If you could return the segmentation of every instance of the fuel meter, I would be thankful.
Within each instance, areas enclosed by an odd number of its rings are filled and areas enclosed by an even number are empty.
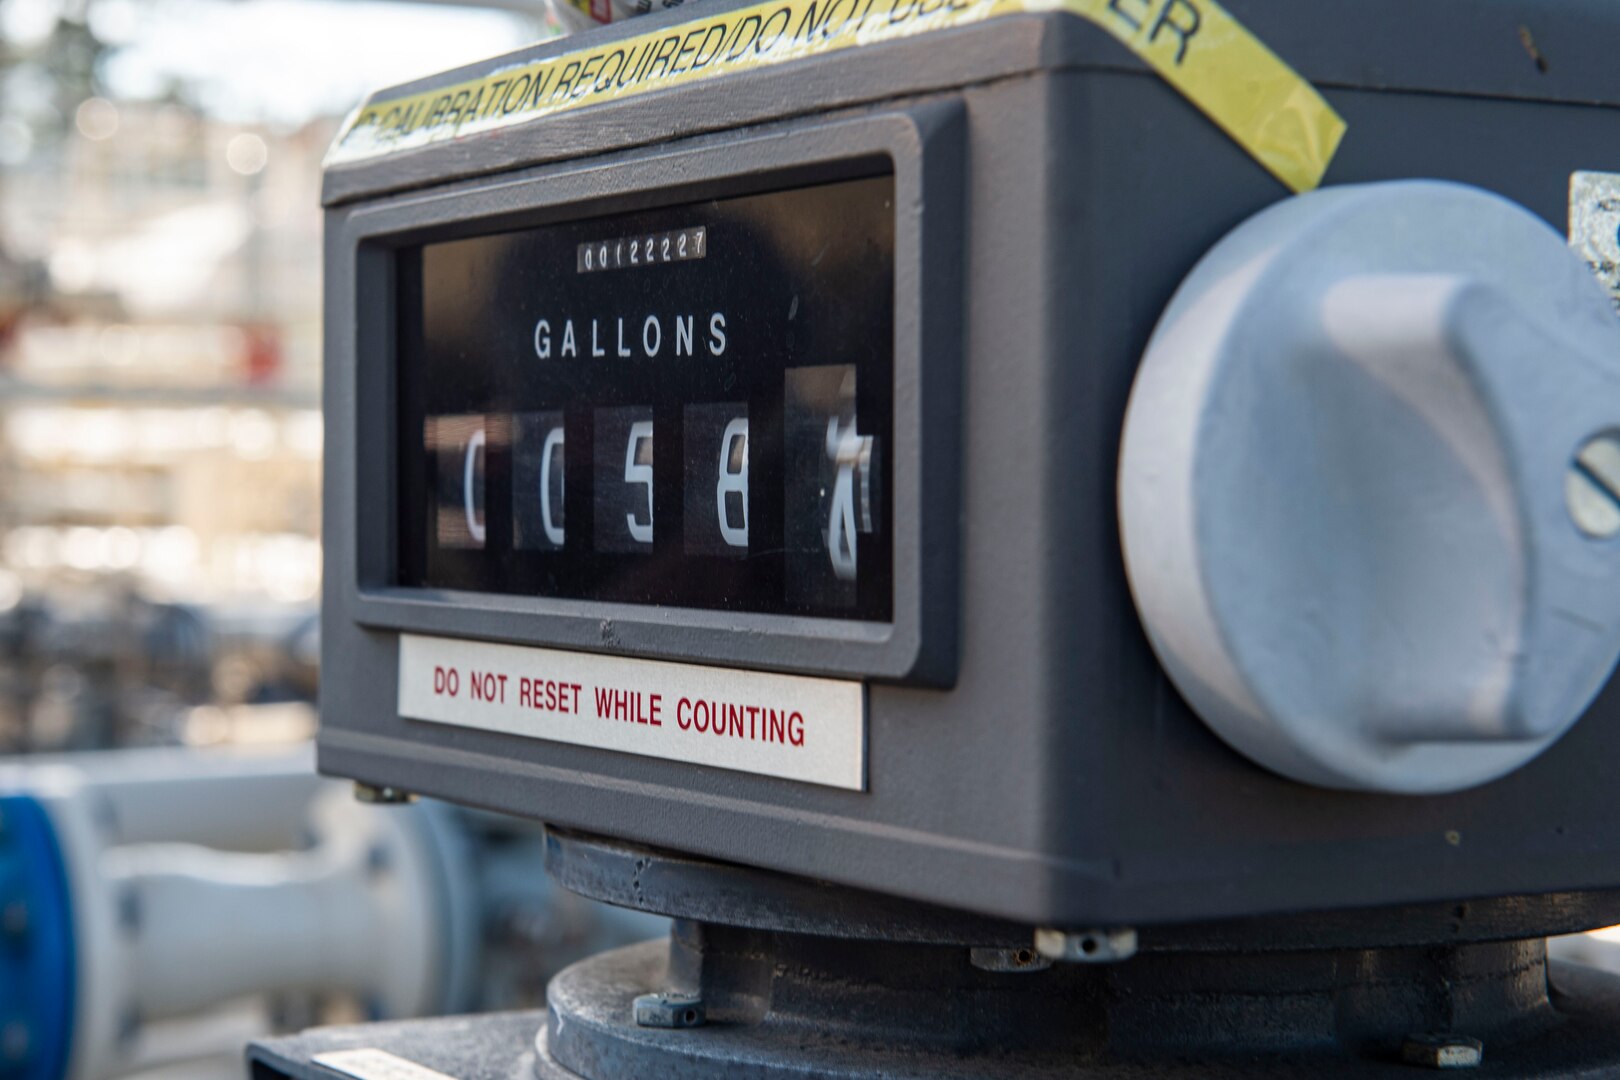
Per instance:
[[[1597,1016],[1551,1004],[1542,937],[1620,921],[1620,102],[1601,43],[1620,34],[1620,14],[1583,2],[1282,4],[1273,0],[721,0],[602,29],[378,93],[344,127],[329,158],[325,186],[327,415],[321,768],[378,792],[416,792],[546,821],[553,872],[587,895],[677,916],[672,940],[559,976],[534,1054],[542,1076],[666,1075],[752,1062],[758,1075],[1102,1075],[1156,1061],[1208,1061],[1233,1048],[1317,1060],[1315,1076],[1497,1045],[1512,1075],[1574,1076],[1580,1056],[1613,1062]],[[921,1018],[895,979],[973,1019],[945,1032]],[[1279,1022],[1249,992],[1251,982],[1291,996],[1298,1012]],[[1577,1047],[1559,1071],[1538,1071],[1543,1036]]]

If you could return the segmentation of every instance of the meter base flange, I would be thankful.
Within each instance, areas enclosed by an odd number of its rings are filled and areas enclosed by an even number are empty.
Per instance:
[[[546,868],[560,885],[598,900],[674,917],[671,937],[592,957],[559,974],[548,987],[549,1021],[534,1041],[535,1074],[545,1080],[612,1080],[643,1076],[1072,1078],[1076,1080],[1185,1080],[1230,1076],[1360,1078],[1416,1068],[1401,1061],[1407,1041],[1440,1034],[1481,1041],[1490,1076],[1551,1079],[1620,1075],[1620,977],[1547,961],[1545,937],[1620,922],[1614,894],[1577,893],[1139,928],[1140,951],[1131,959],[1109,964],[1050,964],[1035,954],[1032,928],[801,878],[557,829],[548,832]],[[648,994],[674,995],[702,1005],[702,1024],[677,1028],[637,1026],[633,1001]]]
[[[1454,947],[1246,954],[1146,954],[1117,965],[1057,965],[1040,970],[997,972],[975,967],[961,947],[832,939],[678,922],[672,937],[602,954],[563,971],[548,987],[549,1021],[535,1039],[535,1076],[541,1080],[619,1080],[631,1077],[745,1076],[755,1078],[1034,1078],[1038,1080],[1195,1080],[1310,1076],[1341,1080],[1399,1075],[1405,1038],[1444,1032],[1482,1041],[1491,1076],[1522,1080],[1572,1080],[1620,1073],[1620,978],[1572,965],[1547,963],[1541,939]],[[639,1027],[633,1018],[634,998],[673,987],[703,1000],[707,1022],[685,1029]]]
[[[1028,926],[826,882],[550,827],[545,850],[547,875],[567,890],[606,903],[690,921],[836,938],[961,945],[1015,950],[1033,943],[1033,930]],[[1332,949],[1367,949],[1545,938],[1620,924],[1620,892],[1573,891],[1545,895],[1500,897],[1167,925],[1136,926],[1140,952],[1267,952]],[[1107,919],[1094,924],[1056,929],[1108,929]]]

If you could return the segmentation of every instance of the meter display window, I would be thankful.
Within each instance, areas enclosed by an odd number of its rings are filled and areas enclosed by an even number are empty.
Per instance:
[[[892,617],[893,565],[889,502],[893,431],[894,185],[892,176],[879,176],[421,245],[399,252],[399,576],[401,585],[520,595],[886,621]]]

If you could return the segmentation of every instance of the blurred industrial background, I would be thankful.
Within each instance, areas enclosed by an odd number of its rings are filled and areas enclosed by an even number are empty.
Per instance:
[[[556,967],[603,946],[661,929],[548,888],[541,867],[542,834],[521,824],[433,804],[391,810],[356,804],[347,786],[315,780],[308,748],[318,678],[321,158],[341,117],[370,89],[515,48],[589,21],[579,11],[539,0],[497,6],[347,0],[0,0],[0,1077],[50,1075],[49,1059],[70,1043],[72,1076],[238,1077],[247,1038],[324,1021],[535,1005]],[[71,923],[79,987],[64,1016],[51,1017],[41,965],[52,935]],[[42,896],[28,844],[42,835],[61,854],[70,896]]]
[[[340,117],[370,88],[512,48],[562,30],[555,9],[300,0],[6,0],[0,3],[0,612],[0,751],[48,751],[129,745],[283,739],[309,724],[293,709],[242,712],[240,706],[312,701],[319,574],[320,160]]]

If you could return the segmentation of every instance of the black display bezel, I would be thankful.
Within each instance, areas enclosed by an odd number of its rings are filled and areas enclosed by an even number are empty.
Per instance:
[[[383,633],[407,631],[814,674],[946,686],[955,679],[960,552],[958,433],[960,390],[965,123],[960,101],[947,100],[836,120],[814,119],[771,131],[607,155],[422,189],[403,184],[397,193],[331,211],[328,219],[324,404],[326,420],[325,565],[328,614]],[[892,170],[896,194],[894,354],[895,406],[891,461],[894,550],[893,613],[888,622],[703,610],[404,587],[397,584],[396,253],[413,245],[648,207],[838,180]]]
[[[398,371],[399,585],[564,599],[888,622],[894,609],[890,444],[893,430],[894,178],[887,170],[807,185],[557,222],[406,247],[396,251]],[[873,443],[870,510],[879,527],[861,537],[857,576],[847,583],[784,539],[786,487],[816,482],[786,464],[784,392],[796,369],[844,365],[855,373],[855,415]],[[696,471],[685,453],[687,406],[727,401],[744,403],[751,421],[750,542],[742,558],[690,551],[683,508]],[[640,551],[605,551],[592,533],[604,528],[592,447],[602,408],[642,406],[655,418],[655,541]],[[562,550],[524,549],[515,517],[524,510],[512,488],[520,431],[515,416],[541,411],[563,410],[570,434],[564,450],[570,528]],[[485,539],[477,545],[440,543],[434,520],[459,495],[423,441],[424,425],[446,416],[480,417],[489,434],[481,492],[488,518]],[[668,234],[683,226],[707,228],[705,259],[582,275],[574,261],[582,239]],[[643,357],[635,340],[642,312],[662,312],[659,356]],[[687,355],[677,356],[671,319],[680,311],[701,322]],[[534,319],[548,318],[544,360],[534,355]],[[561,356],[564,319],[578,335],[571,355]],[[721,338],[710,337],[708,319],[721,311]],[[631,313],[630,344],[622,342],[624,312]]]

